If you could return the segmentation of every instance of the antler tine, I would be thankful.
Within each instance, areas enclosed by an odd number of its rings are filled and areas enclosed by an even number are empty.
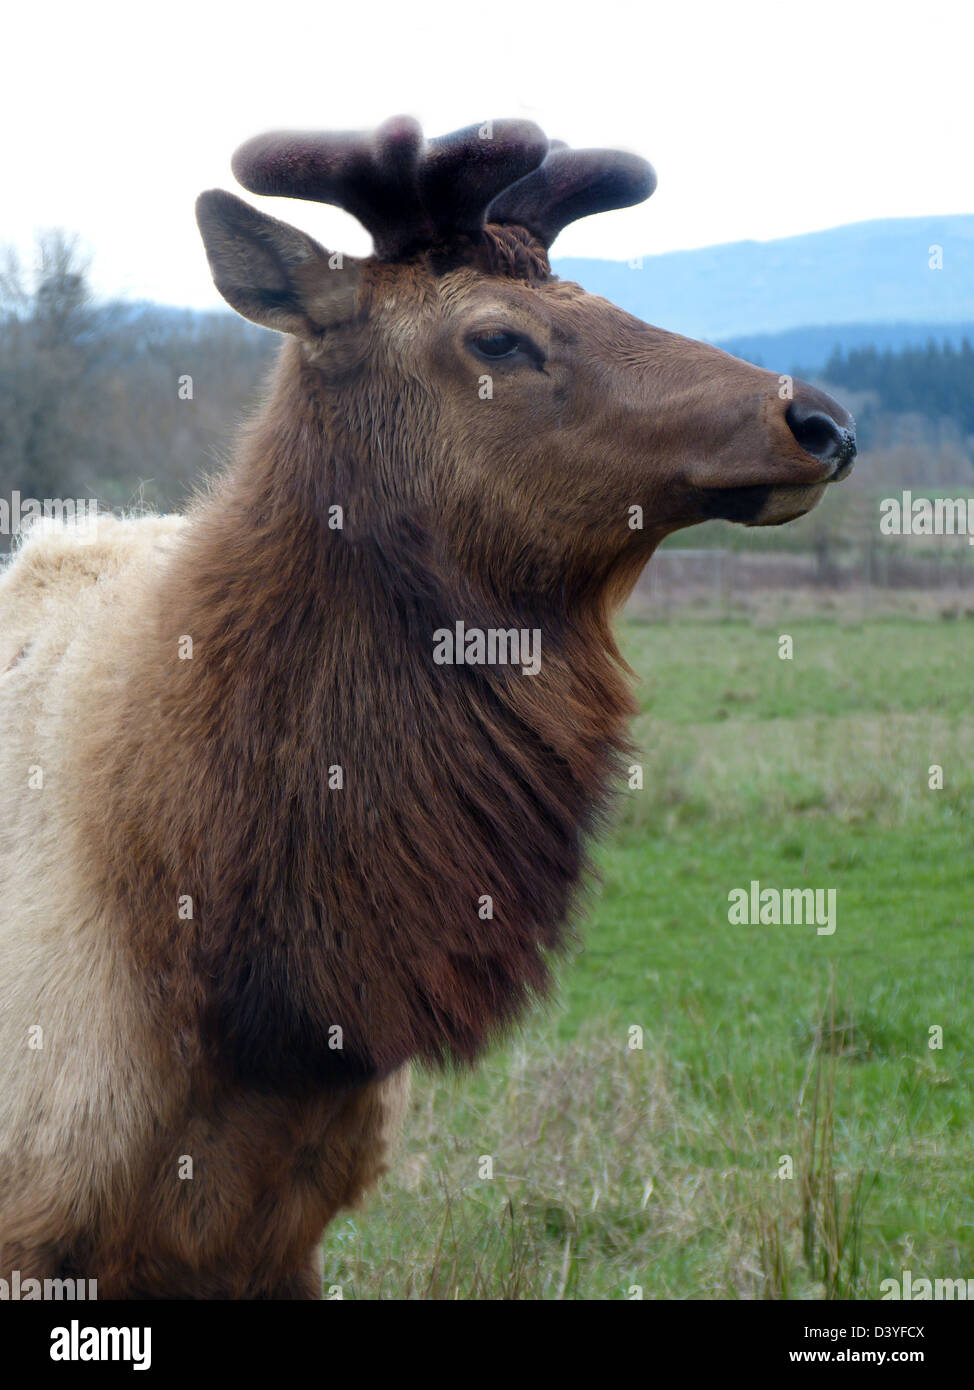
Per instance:
[[[526,228],[548,248],[562,229],[571,222],[591,214],[630,206],[649,198],[655,189],[657,180],[652,166],[639,156],[619,151],[597,149],[575,150],[553,141],[551,152],[538,168],[494,198],[487,210],[487,220],[496,223],[515,223]]]
[[[418,186],[418,171],[424,143],[420,126],[411,117],[392,117],[374,132],[273,132],[254,137],[238,148],[230,163],[237,180],[251,192],[323,202],[338,206],[357,218],[372,235],[378,257],[394,257],[403,245],[432,238],[436,229],[421,203]]]
[[[479,126],[475,125],[429,141],[420,169],[420,183],[423,201],[441,233],[473,233],[484,226],[487,206],[501,191],[539,167],[548,153],[549,143],[543,131],[531,121],[511,119],[491,121]]]

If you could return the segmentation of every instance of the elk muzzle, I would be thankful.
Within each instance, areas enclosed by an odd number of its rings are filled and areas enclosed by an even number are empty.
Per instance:
[[[818,388],[796,380],[787,399],[779,399],[777,388],[760,402],[755,416],[752,397],[743,396],[737,448],[722,453],[716,466],[704,464],[695,471],[704,516],[754,525],[776,525],[790,521],[815,508],[828,484],[842,480],[851,471],[857,449],[854,417],[837,402]]]

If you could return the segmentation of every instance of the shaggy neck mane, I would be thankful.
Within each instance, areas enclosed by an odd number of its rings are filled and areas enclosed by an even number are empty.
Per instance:
[[[390,518],[377,507],[364,526],[351,505],[345,530],[328,529],[328,506],[347,502],[368,460],[349,459],[338,406],[323,392],[309,398],[303,373],[284,362],[275,395],[225,480],[199,509],[155,590],[124,681],[111,746],[100,750],[101,844],[95,856],[129,922],[130,945],[162,1018],[177,1018],[176,1039],[207,1076],[221,1071],[233,1082],[299,1090],[378,1077],[412,1057],[434,1062],[472,1059],[498,1029],[547,987],[550,953],[559,947],[584,867],[584,840],[601,819],[616,772],[631,701],[604,613],[604,597],[573,601],[547,594],[536,612],[493,571],[489,591],[463,579],[446,538],[420,509]],[[541,628],[541,669],[534,677],[515,666],[436,665],[433,632],[461,621],[469,627]],[[192,659],[179,659],[179,641],[192,637]]]

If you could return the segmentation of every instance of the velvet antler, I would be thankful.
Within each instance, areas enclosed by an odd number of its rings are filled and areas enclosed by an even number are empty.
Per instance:
[[[566,225],[588,215],[630,206],[648,198],[656,188],[656,175],[651,165],[639,156],[619,151],[599,149],[576,150],[561,146],[552,150],[540,166],[494,198],[487,208],[487,220],[496,223],[514,223],[527,228],[547,249]]]
[[[538,126],[526,120],[498,120],[425,141],[418,123],[409,117],[395,117],[373,132],[276,132],[253,137],[236,151],[231,165],[239,182],[253,193],[331,203],[349,212],[371,233],[378,258],[392,261],[420,247],[481,230],[486,221],[521,224],[547,247],[566,224],[588,214],[631,205],[650,196],[657,182],[650,164],[637,156],[609,150],[570,150],[560,142],[549,142]]]

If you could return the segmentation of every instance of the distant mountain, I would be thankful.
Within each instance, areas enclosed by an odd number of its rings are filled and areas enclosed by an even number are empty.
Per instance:
[[[796,326],[915,324],[928,336],[932,325],[974,322],[974,214],[870,221],[768,242],[748,241],[645,257],[633,264],[606,260],[555,258],[552,269],[563,278],[574,280],[653,324],[709,341],[753,339],[755,335],[780,334]],[[942,269],[930,269],[931,247],[942,247]]]
[[[799,327],[772,334],[753,334],[719,341],[718,346],[734,355],[760,366],[782,371],[819,371],[837,348],[847,355],[852,350],[873,346],[879,351],[899,352],[912,347],[924,347],[931,340],[940,345],[947,341],[956,348],[965,337],[974,344],[974,321],[956,323],[862,323]]]

